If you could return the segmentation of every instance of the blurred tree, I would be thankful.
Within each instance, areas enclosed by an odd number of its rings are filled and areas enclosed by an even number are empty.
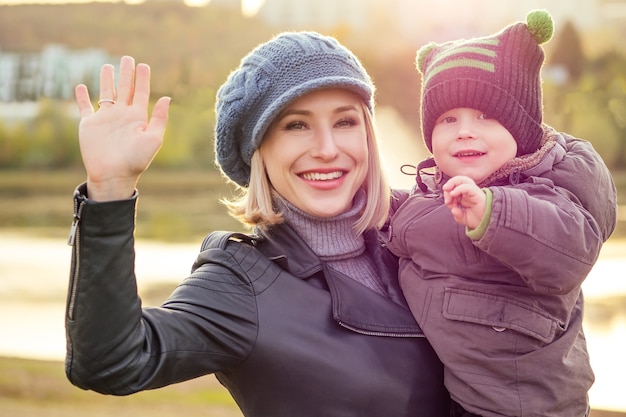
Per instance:
[[[57,101],[45,99],[40,101],[39,113],[29,126],[28,151],[25,156],[24,165],[33,168],[59,168],[69,166],[80,162],[80,154],[76,121],[68,116],[67,108]]]
[[[132,55],[140,62],[146,62],[153,68],[152,97],[170,95],[173,100],[165,143],[154,164],[163,167],[206,166],[212,159],[214,92],[243,56],[254,46],[269,39],[279,28],[268,28],[260,19],[242,17],[237,11],[211,6],[191,9],[180,2],[148,2],[137,4],[95,2],[84,4],[59,5],[55,4],[0,6],[0,43],[3,52],[38,53],[48,43],[64,44],[71,51],[95,47],[106,50],[111,56]],[[625,96],[626,86],[626,57],[615,51],[590,60],[583,53],[580,33],[569,21],[546,47],[548,54],[547,66],[557,65],[566,69],[570,81],[558,85],[558,78],[544,77],[545,120],[559,129],[592,141],[612,167],[626,168]],[[419,108],[420,78],[414,64],[416,48],[432,37],[432,33],[423,33],[425,39],[408,41],[399,36],[396,25],[381,13],[378,20],[368,25],[366,33],[343,25],[328,29],[305,28],[336,36],[362,59],[377,86],[377,101],[379,106],[393,106],[413,128],[418,138],[420,129]],[[55,110],[42,105],[42,115],[34,123],[0,127],[0,168],[21,163],[53,166],[80,164],[76,139],[77,121],[62,111],[57,101]],[[97,79],[84,79],[92,92],[97,92]],[[30,150],[36,144],[39,151]]]
[[[0,125],[0,169],[13,168],[19,168],[22,164],[24,159],[24,155],[27,151],[28,145],[27,141],[28,135],[24,123],[15,123],[10,126],[6,125]]]
[[[558,129],[591,142],[610,168],[614,170],[626,169],[626,74],[622,71],[626,64],[626,58],[614,52],[610,52],[589,63],[579,78],[577,83],[564,85],[552,82],[549,78],[544,81],[544,120]]]
[[[80,153],[78,144],[76,120],[69,116],[66,108],[62,102],[47,100],[41,100],[38,115],[31,122],[19,122],[8,126],[0,124],[0,169],[13,168],[39,169],[68,167],[80,163]]]
[[[17,150],[15,149],[16,143],[12,139],[12,133],[8,126],[0,119],[0,168],[5,168],[12,167],[12,164],[16,159]]]
[[[565,69],[568,75],[568,82],[575,84],[579,79],[585,70],[586,60],[582,47],[580,36],[574,24],[568,20],[556,37],[551,48],[551,54],[546,63],[552,66],[560,66]]]
[[[173,168],[213,168],[214,114],[215,90],[208,88],[194,90],[188,95],[181,98],[181,101],[173,101],[170,109],[168,125],[163,145],[154,161],[154,166]]]
[[[617,168],[622,169],[626,169],[626,74],[623,69],[626,68],[626,56],[617,53],[613,51],[605,54],[595,61],[592,66],[591,71],[597,80],[598,84],[596,90],[596,94],[605,93],[605,99],[606,111],[611,115],[611,123],[617,133],[615,163]]]

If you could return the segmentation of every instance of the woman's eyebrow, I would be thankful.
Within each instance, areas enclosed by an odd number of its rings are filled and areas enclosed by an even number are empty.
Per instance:
[[[287,109],[280,113],[277,117],[277,119],[282,118],[289,115],[298,115],[307,116],[312,114],[314,112],[306,109],[290,108],[292,109]],[[336,114],[349,111],[358,111],[357,107],[354,105],[345,105],[336,108],[332,110],[332,113]]]
[[[346,105],[337,108],[332,112],[335,113],[340,113],[348,111],[356,111],[358,110],[356,106],[354,105]]]

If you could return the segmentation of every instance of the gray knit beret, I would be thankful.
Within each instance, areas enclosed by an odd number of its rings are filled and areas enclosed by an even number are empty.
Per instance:
[[[245,187],[249,184],[251,156],[260,144],[269,126],[281,110],[292,101],[314,90],[331,87],[345,88],[359,95],[373,114],[374,87],[368,74],[354,54],[333,38],[312,32],[285,32],[258,46],[242,59],[239,67],[232,72],[217,92],[215,138],[216,160],[223,172],[236,183]]]

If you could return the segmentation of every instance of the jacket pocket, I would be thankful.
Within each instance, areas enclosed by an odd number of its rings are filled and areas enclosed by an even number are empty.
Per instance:
[[[445,288],[443,310],[443,316],[448,319],[490,326],[497,331],[513,330],[541,341],[548,344],[554,339],[558,325],[557,321],[551,318],[546,312],[527,304],[508,298],[469,290],[454,288]]]

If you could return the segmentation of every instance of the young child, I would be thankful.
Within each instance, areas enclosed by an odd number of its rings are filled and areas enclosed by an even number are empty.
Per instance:
[[[588,391],[594,380],[582,327],[583,313],[582,283],[595,262],[602,245],[612,231],[610,219],[595,219],[585,208],[585,203],[600,198],[616,198],[612,180],[590,185],[565,155],[566,136],[543,124],[540,71],[545,56],[539,45],[552,38],[554,22],[545,10],[530,12],[525,23],[517,23],[490,37],[427,45],[418,51],[417,66],[422,75],[422,125],[424,141],[434,157],[420,164],[416,189],[392,216],[388,247],[400,258],[399,283],[418,322],[445,366],[445,382],[454,402],[451,416],[553,416],[582,417],[588,415]],[[435,175],[424,174],[422,169],[435,167]],[[588,146],[589,157],[596,152]]]

